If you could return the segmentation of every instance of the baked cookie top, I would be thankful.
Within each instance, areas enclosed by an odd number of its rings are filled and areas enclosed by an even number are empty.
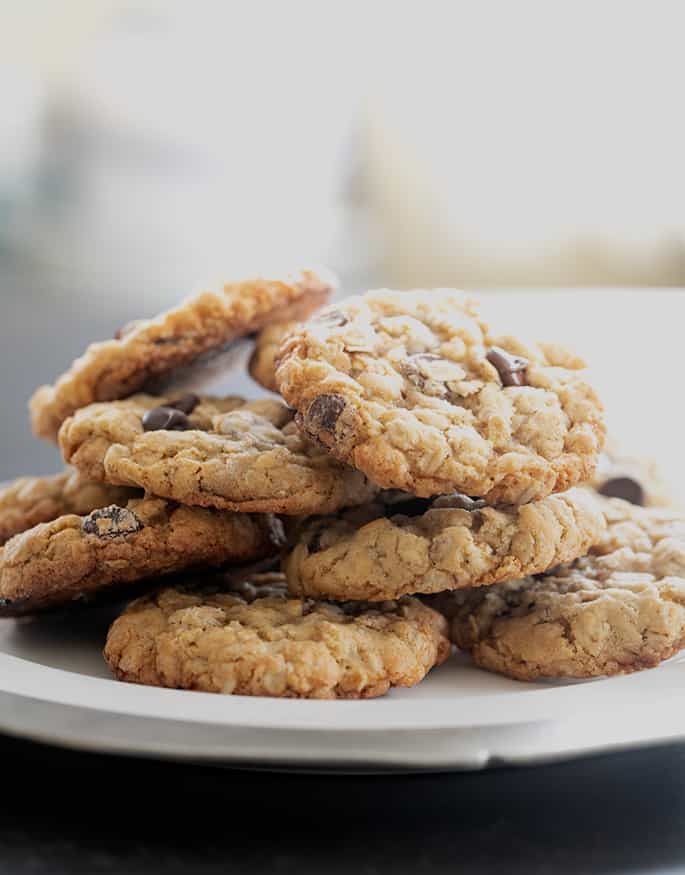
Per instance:
[[[127,400],[87,406],[65,422],[58,437],[64,458],[92,479],[146,488],[151,493],[188,504],[242,511],[270,511],[288,514],[330,513],[344,506],[365,503],[378,492],[361,473],[336,461],[324,450],[306,440],[296,428],[292,412],[278,399],[264,399],[249,403],[233,398],[221,399],[190,397],[175,399],[162,396],[135,395]]]
[[[159,499],[132,499],[125,507],[114,505],[96,510],[85,516],[67,515],[35,527],[9,540],[0,550],[0,616],[17,616],[89,599],[114,588],[191,567],[245,561],[273,554],[283,545],[283,531],[279,521],[270,515],[248,515],[186,507]]]
[[[86,514],[95,509],[110,504],[122,504],[139,494],[139,490],[126,487],[112,486],[85,478],[77,471],[68,469],[58,474],[35,477],[19,477],[0,489],[0,545],[12,537],[42,522],[47,522],[65,514]]]
[[[478,665],[525,681],[550,676],[579,678],[630,672],[655,665],[677,652],[685,643],[685,518],[671,510],[637,508],[619,499],[604,500],[608,525],[605,535],[588,556],[545,574],[482,589],[445,594],[438,604],[451,617],[453,641],[461,648],[470,652]]]
[[[601,402],[582,376],[583,360],[550,343],[531,348],[512,337],[495,337],[479,317],[473,301],[453,290],[398,292],[380,290],[330,306],[289,335],[282,347],[275,378],[282,396],[299,414],[299,424],[306,434],[324,444],[337,457],[364,472],[374,483],[425,497],[457,491],[495,503],[525,503],[568,488],[590,477],[604,438]]]
[[[230,582],[200,591],[172,587],[134,601],[112,625],[104,651],[105,659],[118,679],[137,683],[228,694],[312,698],[366,698],[382,695],[392,686],[411,686],[422,680],[430,668],[446,659],[450,649],[444,617],[411,597],[382,605],[317,603],[288,596],[281,574],[256,575],[235,585]]]
[[[275,323],[266,327],[256,335],[255,348],[249,361],[248,370],[253,379],[263,387],[272,392],[278,392],[275,376],[277,356],[284,339],[299,323],[295,321]]]
[[[395,598],[408,593],[429,593],[488,584],[542,571],[585,554],[601,537],[606,524],[597,499],[584,490],[573,489],[525,505],[493,508],[459,494],[432,500],[410,500],[404,504],[381,505],[316,519],[305,525],[284,564],[291,592],[302,595],[335,599],[366,599],[375,601]]]
[[[201,355],[219,349],[236,338],[258,330],[271,321],[303,318],[327,300],[333,288],[333,279],[307,270],[280,278],[253,278],[225,284],[219,291],[203,291],[151,320],[139,320],[123,327],[114,339],[92,344],[52,386],[43,386],[35,392],[30,402],[32,424],[35,435],[54,440],[63,421],[80,408],[95,402],[124,398],[144,386],[146,382],[192,362]]]

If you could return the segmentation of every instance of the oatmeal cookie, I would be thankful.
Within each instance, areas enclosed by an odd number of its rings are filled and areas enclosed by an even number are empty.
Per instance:
[[[92,344],[52,386],[43,386],[34,393],[30,403],[32,424],[35,435],[54,440],[63,421],[77,410],[92,403],[123,398],[142,388],[147,382],[191,363],[201,355],[218,350],[236,338],[255,332],[271,322],[303,318],[328,299],[333,287],[332,280],[309,270],[281,278],[254,278],[225,284],[218,292],[205,291],[151,320],[138,320],[122,328],[114,339]]]
[[[685,646],[685,518],[672,510],[639,508],[619,499],[605,500],[608,527],[605,535],[588,556],[544,574],[483,589],[451,593],[441,597],[440,607],[450,616],[453,641],[483,667],[524,681],[540,678],[581,678],[626,673],[655,666]]]
[[[0,545],[12,537],[42,522],[47,522],[65,514],[84,515],[97,508],[112,504],[123,504],[138,494],[138,490],[125,487],[117,487],[86,479],[78,471],[66,470],[56,475],[37,477],[19,477],[0,489]]]
[[[604,438],[602,406],[593,389],[582,378],[583,361],[552,343],[529,347],[512,337],[495,337],[479,317],[473,301],[452,290],[397,292],[382,290],[351,298],[325,310],[288,335],[281,349],[275,380],[287,403],[298,410],[298,421],[305,434],[323,443],[338,458],[354,466],[382,487],[401,489],[424,497],[456,491],[495,503],[523,504],[569,488],[591,476]]]
[[[383,600],[416,593],[430,593],[489,584],[542,571],[585,554],[601,537],[606,524],[597,499],[582,489],[574,489],[524,505],[495,508],[458,494],[433,500],[419,499],[372,508],[367,507],[313,520],[300,531],[297,544],[283,563],[291,592],[319,598]]]
[[[190,567],[246,561],[275,553],[283,543],[283,531],[279,521],[270,515],[249,515],[180,506],[160,499],[133,499],[125,506],[113,505],[95,510],[86,516],[66,515],[48,523],[40,524],[9,540],[0,550],[0,616],[17,616],[92,598],[113,589]]]
[[[111,627],[103,654],[117,679],[143,684],[240,695],[310,698],[368,698],[382,695],[394,686],[412,686],[449,655],[446,620],[438,613],[411,597],[379,605],[318,603],[289,596],[281,574],[262,574],[232,584],[230,580],[200,590],[171,587],[133,602]]]
[[[323,449],[305,440],[293,422],[293,413],[277,398],[246,403],[239,399],[186,398],[183,412],[177,408],[180,401],[161,396],[136,395],[124,401],[92,405],[77,412],[60,430],[60,444],[64,457],[88,477],[116,484],[139,486],[154,494],[189,504],[249,512],[275,512],[294,515],[328,512],[369,501],[378,491],[361,473],[336,461]]]

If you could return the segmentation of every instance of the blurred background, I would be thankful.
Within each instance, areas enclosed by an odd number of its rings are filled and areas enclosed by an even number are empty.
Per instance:
[[[659,452],[652,419],[672,397],[673,382],[652,379],[669,361],[656,365],[643,344],[647,329],[663,351],[679,349],[683,294],[665,289],[685,286],[685,124],[682,111],[684,9],[680,2],[389,2],[175,2],[168,0],[0,0],[0,345],[3,406],[0,478],[57,469],[57,451],[30,439],[24,404],[36,384],[52,381],[91,340],[105,338],[132,318],[150,316],[199,287],[276,264],[328,263],[341,277],[346,292],[382,284],[399,287],[450,285],[493,292],[495,307],[529,324],[538,311],[570,335],[611,354],[611,391],[623,398],[621,429],[641,432]],[[650,414],[635,417],[630,401],[650,396]],[[628,287],[650,288],[650,298],[616,291]],[[584,286],[585,290],[549,297],[547,290]],[[641,364],[623,365],[631,350]]]

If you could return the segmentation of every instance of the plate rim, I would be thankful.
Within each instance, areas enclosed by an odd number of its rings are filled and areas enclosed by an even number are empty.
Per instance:
[[[374,700],[316,700],[239,696],[143,686],[52,667],[0,651],[0,691],[56,705],[75,706],[129,716],[153,718],[182,719],[190,723],[221,725],[228,727],[310,732],[341,730],[348,732],[384,732],[422,730],[449,730],[534,723],[568,718],[581,711],[607,713],[617,708],[655,706],[682,690],[685,660],[677,658],[654,669],[618,677],[597,679],[583,683],[543,688],[521,683],[525,706],[519,707],[522,697],[510,693],[495,693],[486,697],[456,697],[450,712],[437,715],[429,700],[423,700],[424,707],[417,708],[414,699],[385,697]]]

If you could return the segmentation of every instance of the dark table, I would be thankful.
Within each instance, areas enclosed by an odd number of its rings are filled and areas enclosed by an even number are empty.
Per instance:
[[[0,811],[0,872],[5,873],[193,873],[365,873],[537,873],[593,873],[658,873],[685,871],[685,745],[591,758],[563,764],[472,773],[359,776],[255,772],[82,754],[0,737],[3,777]]]

